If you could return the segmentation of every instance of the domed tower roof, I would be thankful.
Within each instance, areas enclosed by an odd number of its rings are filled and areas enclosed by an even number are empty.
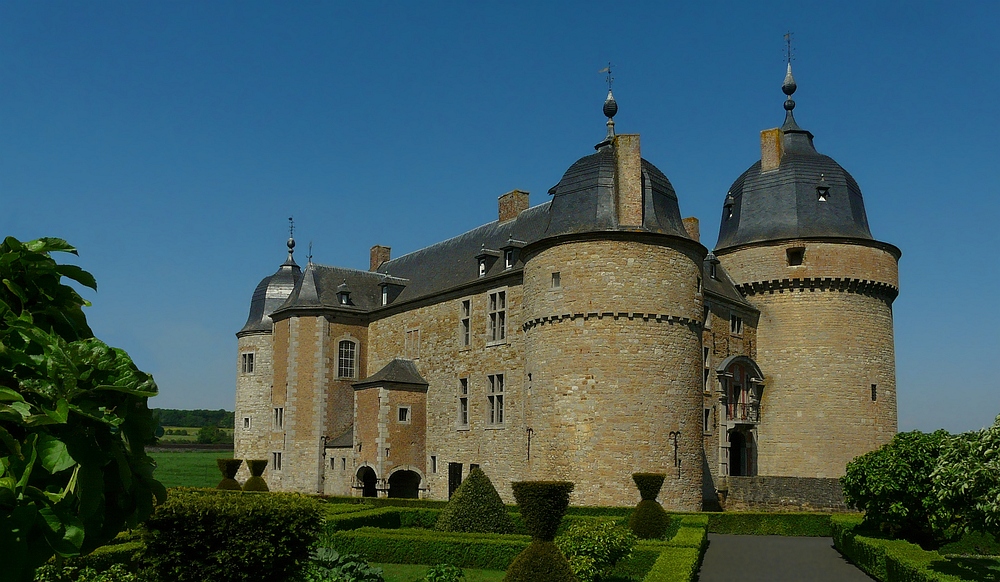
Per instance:
[[[576,233],[623,230],[652,232],[688,238],[681,218],[676,194],[669,180],[656,166],[638,156],[638,136],[615,136],[613,116],[617,113],[618,107],[610,90],[603,109],[608,119],[608,133],[606,138],[595,146],[596,153],[581,158],[569,167],[558,184],[548,191],[553,197],[549,210],[549,224],[542,238]],[[623,178],[619,174],[621,168],[631,167],[628,160],[622,161],[629,154],[624,151],[620,138],[634,138],[634,154],[637,161],[641,192],[641,226],[621,226],[619,218],[619,198]]]
[[[851,175],[832,158],[817,152],[813,144],[813,134],[799,127],[792,113],[796,103],[790,98],[796,87],[789,63],[782,89],[787,97],[784,105],[786,112],[785,122],[777,133],[770,155],[773,161],[769,163],[767,152],[735,181],[726,195],[716,250],[760,242],[794,238],[844,238],[872,240],[860,187]],[[762,132],[762,150],[766,148],[767,132]]]
[[[253,294],[248,318],[242,329],[237,333],[238,337],[254,333],[271,332],[273,324],[270,315],[274,310],[285,302],[301,278],[301,271],[293,258],[295,243],[293,237],[287,240],[288,257],[275,273],[261,280]]]

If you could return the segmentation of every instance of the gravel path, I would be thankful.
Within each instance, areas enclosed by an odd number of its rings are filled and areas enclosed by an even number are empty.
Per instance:
[[[850,563],[833,547],[832,538],[809,537],[751,536],[708,534],[709,543],[699,575],[699,582],[869,582],[874,580]]]

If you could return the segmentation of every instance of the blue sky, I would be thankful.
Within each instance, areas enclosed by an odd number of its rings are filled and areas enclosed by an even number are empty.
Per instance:
[[[365,269],[371,244],[386,244],[396,257],[495,219],[497,196],[516,187],[530,191],[532,205],[542,203],[565,169],[604,136],[602,66],[614,61],[618,132],[642,134],[642,154],[667,174],[678,193],[682,214],[701,218],[703,244],[714,246],[723,197],[732,181],[759,157],[759,130],[781,125],[784,32],[795,32],[796,120],[816,135],[816,147],[845,166],[861,184],[874,237],[901,247],[901,295],[894,304],[900,429],[970,430],[989,424],[1000,411],[1000,373],[993,369],[1000,346],[1000,319],[993,296],[999,287],[996,222],[1000,212],[996,133],[1000,125],[1000,55],[995,36],[1000,4],[991,2],[518,3],[170,2],[3,2],[0,12],[0,235],[64,237],[80,249],[79,262],[99,279],[88,315],[97,336],[130,352],[141,368],[154,374],[162,391],[154,407],[233,408],[237,331],[245,321],[254,285],[283,261],[288,216],[296,216],[299,263],[311,240],[315,262]]]

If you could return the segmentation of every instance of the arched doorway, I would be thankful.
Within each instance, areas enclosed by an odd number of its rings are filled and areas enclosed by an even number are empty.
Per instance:
[[[377,497],[376,485],[377,479],[375,471],[371,467],[363,466],[358,469],[357,478],[362,486],[362,497]]]
[[[729,467],[731,476],[742,476],[746,474],[746,451],[747,453],[746,441],[743,434],[740,431],[734,430],[729,433],[730,444],[729,451]]]
[[[388,497],[395,498],[418,498],[421,479],[418,473],[408,470],[400,470],[391,474],[388,481],[389,485]]]

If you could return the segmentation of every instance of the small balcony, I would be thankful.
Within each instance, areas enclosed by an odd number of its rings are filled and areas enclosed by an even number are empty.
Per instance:
[[[726,405],[726,417],[727,421],[737,424],[757,424],[760,422],[759,417],[759,403],[731,403]]]

